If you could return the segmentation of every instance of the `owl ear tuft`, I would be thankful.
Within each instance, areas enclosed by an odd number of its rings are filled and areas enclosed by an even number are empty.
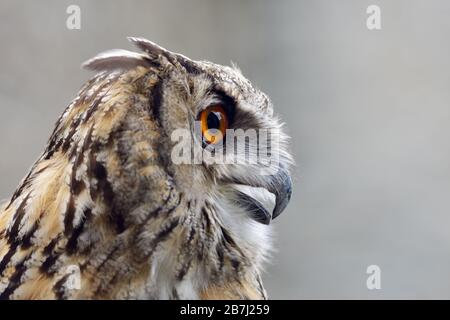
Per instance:
[[[188,72],[194,72],[198,71],[198,67],[194,61],[181,54],[172,52],[147,39],[138,37],[128,37],[127,39],[131,42],[137,47],[149,55],[150,60],[163,64],[168,62],[169,63],[176,66],[181,66],[185,68]]]
[[[113,70],[128,70],[140,66],[148,67],[151,64],[146,55],[126,50],[118,49],[113,49],[101,53],[90,59],[82,64],[83,68],[96,71]]]
[[[175,59],[174,54],[162,47],[151,41],[144,38],[136,37],[127,37],[128,40],[141,50],[147,53],[151,58],[157,59],[160,57],[158,56],[163,56],[170,60]]]
[[[145,53],[138,53],[121,49],[115,49],[106,51],[99,54],[82,64],[82,67],[91,70],[97,71],[128,70],[140,66],[148,67],[153,66],[159,66],[170,65],[183,68],[190,73],[198,72],[199,68],[194,61],[180,54],[169,51],[149,40],[143,38],[131,37],[127,39]]]

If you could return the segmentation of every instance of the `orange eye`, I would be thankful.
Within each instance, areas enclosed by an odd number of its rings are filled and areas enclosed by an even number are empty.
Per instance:
[[[228,117],[226,111],[222,105],[214,105],[207,108],[201,112],[200,116],[202,136],[203,136],[204,142],[209,143],[216,144],[220,142],[225,136],[228,125]]]

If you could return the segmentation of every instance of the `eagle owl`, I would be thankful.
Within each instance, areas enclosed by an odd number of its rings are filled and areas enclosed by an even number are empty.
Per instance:
[[[11,197],[0,209],[0,299],[267,299],[260,275],[271,246],[270,222],[286,207],[291,195],[291,157],[287,149],[287,138],[267,96],[252,85],[237,68],[218,65],[207,61],[195,61],[167,50],[146,39],[128,38],[141,52],[109,50],[84,63],[85,68],[98,72],[82,88],[60,117],[44,151]],[[227,163],[198,161],[177,163],[173,160],[174,148],[179,142],[173,139],[173,133],[181,129],[183,139],[202,152],[214,154],[220,141],[224,153],[242,157],[241,152],[258,152],[261,145],[250,139],[244,139],[244,148],[228,148],[228,133],[236,129],[272,130],[277,133],[267,135],[269,154],[278,154],[278,160],[269,165],[258,162]],[[269,174],[261,174],[264,166],[277,167]]]

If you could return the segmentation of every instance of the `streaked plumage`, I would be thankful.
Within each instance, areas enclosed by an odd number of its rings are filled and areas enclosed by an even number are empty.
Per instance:
[[[275,176],[262,176],[257,173],[258,165],[174,165],[171,160],[171,132],[178,128],[191,128],[201,107],[215,99],[231,100],[236,111],[235,128],[279,128],[278,121],[274,118],[270,101],[234,68],[220,66],[209,62],[194,61],[166,50],[147,40],[130,38],[144,53],[138,53],[122,50],[108,51],[87,62],[84,66],[100,72],[87,82],[59,119],[43,153],[7,203],[0,210],[0,299],[178,299],[259,299],[267,297],[260,278],[261,268],[271,244],[270,226],[258,222],[234,194],[236,183],[252,186],[255,197],[263,194],[253,187],[267,188],[278,197],[273,217],[284,209],[290,196],[290,180],[287,172],[291,158],[285,148],[286,137],[280,131],[280,149],[271,151],[280,153],[280,170]],[[80,280],[79,287],[73,288],[71,275],[74,267],[79,270]]]

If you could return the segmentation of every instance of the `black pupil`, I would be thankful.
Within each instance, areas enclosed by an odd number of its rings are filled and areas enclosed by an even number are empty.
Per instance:
[[[222,115],[218,112],[210,112],[207,117],[207,125],[208,129],[220,129],[220,120]]]

